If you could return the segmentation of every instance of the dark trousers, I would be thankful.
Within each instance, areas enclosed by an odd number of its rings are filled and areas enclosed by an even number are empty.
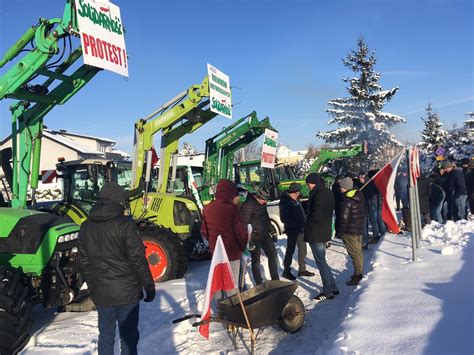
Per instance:
[[[279,280],[278,269],[277,254],[275,246],[273,241],[269,234],[264,236],[259,236],[256,238],[251,240],[255,247],[250,253],[251,255],[251,264],[253,277],[256,284],[262,284],[262,278],[260,268],[260,262],[261,250],[263,249],[268,259],[268,263],[271,277],[272,280]]]
[[[298,259],[299,271],[306,271],[305,260],[307,253],[307,249],[306,242],[304,242],[304,234],[293,231],[287,231],[287,248],[285,254],[284,263],[284,270],[290,270],[294,252],[297,245],[298,248]]]
[[[121,348],[121,355],[137,355],[137,346],[139,338],[138,324],[139,318],[139,302],[131,304],[116,306],[97,306],[99,334],[98,345],[98,351],[99,355],[113,355],[116,329],[118,323]]]

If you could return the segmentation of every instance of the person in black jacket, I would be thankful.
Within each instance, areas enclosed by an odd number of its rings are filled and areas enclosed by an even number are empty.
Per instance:
[[[368,218],[372,227],[372,237],[369,242],[371,244],[375,244],[385,235],[386,231],[385,225],[381,215],[383,200],[380,192],[375,184],[373,180],[368,183],[368,185],[363,189],[363,193],[366,199],[368,206]],[[368,177],[371,178],[377,173],[377,170],[370,170],[368,173]]]
[[[467,200],[467,210],[472,214],[474,214],[474,170],[473,172],[474,166],[474,160],[466,158],[462,160],[463,173],[465,180],[468,197]]]
[[[366,214],[366,208],[363,194],[359,190],[353,189],[353,181],[349,178],[343,178],[340,183],[340,187],[344,197],[341,204],[340,214],[338,219],[338,223],[336,227],[336,235],[343,240],[345,246],[353,262],[354,272],[351,278],[346,284],[350,286],[358,284],[362,278],[363,268],[362,239]]]
[[[439,223],[444,223],[442,213],[442,209],[445,198],[445,193],[442,187],[437,183],[438,179],[438,176],[435,172],[430,175],[431,187],[431,191],[429,199],[430,211],[430,215],[431,219]]]
[[[241,207],[242,218],[245,224],[251,224],[252,228],[252,232],[249,243],[251,258],[251,264],[254,281],[258,285],[263,283],[260,268],[260,263],[261,249],[263,249],[268,259],[268,263],[270,274],[272,280],[279,280],[277,254],[272,237],[270,235],[270,228],[271,222],[267,210],[266,202],[271,198],[269,192],[264,188],[259,188],[255,194],[249,193],[246,200]]]
[[[308,208],[307,219],[304,229],[304,240],[309,243],[318,268],[320,273],[323,285],[323,292],[313,298],[319,300],[333,299],[335,295],[339,294],[332,272],[326,261],[326,243],[331,240],[332,232],[332,220],[335,202],[333,194],[326,186],[318,174],[314,173],[310,173],[306,178],[306,183],[310,191],[308,203]]]
[[[443,163],[443,167],[447,175],[447,197],[448,205],[452,202],[452,214],[451,216],[454,221],[457,221],[462,219],[466,219],[466,210],[467,190],[465,181],[464,176],[461,170],[453,167],[455,166],[450,162],[447,161]]]
[[[97,308],[99,333],[98,346],[98,354],[113,354],[116,326],[118,322],[122,353],[137,354],[137,346],[139,338],[138,326],[139,314],[139,303],[145,289],[146,295],[145,302],[151,302],[155,296],[155,285],[145,257],[145,249],[136,226],[132,218],[124,215],[124,205],[127,198],[124,189],[115,182],[107,182],[101,190],[99,199],[91,209],[88,220],[81,225],[77,258],[79,270],[84,276],[90,291],[91,297]]]
[[[282,276],[290,280],[295,280],[296,278],[291,272],[291,264],[296,246],[298,246],[298,259],[299,269],[298,276],[314,276],[315,274],[307,270],[306,269],[305,259],[307,254],[307,249],[306,244],[304,241],[304,225],[306,217],[303,208],[299,199],[300,191],[300,185],[297,183],[292,183],[287,191],[283,192],[281,196],[279,205],[280,213],[280,218],[283,223],[287,237],[287,246],[283,263],[284,267]]]
[[[419,201],[422,226],[423,228],[427,224],[431,224],[430,209],[430,203],[429,203],[431,192],[431,186],[429,178],[423,174],[417,178],[418,190],[418,197]]]

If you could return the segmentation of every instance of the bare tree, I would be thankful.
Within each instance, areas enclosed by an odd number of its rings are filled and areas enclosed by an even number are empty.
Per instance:
[[[235,153],[235,162],[240,162],[254,160],[260,159],[262,147],[258,145],[257,141],[253,141],[245,147],[239,150]]]

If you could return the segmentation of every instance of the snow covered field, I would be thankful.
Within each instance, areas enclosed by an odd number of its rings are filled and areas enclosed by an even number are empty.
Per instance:
[[[256,349],[256,354],[421,354],[472,354],[474,350],[474,308],[473,245],[469,238],[474,236],[474,222],[463,221],[442,226],[435,223],[425,228],[418,262],[411,262],[411,241],[409,237],[389,235],[378,245],[364,252],[366,276],[357,288],[345,286],[352,273],[351,263],[341,242],[336,239],[327,254],[329,264],[333,269],[341,294],[334,299],[318,303],[311,298],[319,292],[321,284],[312,256],[308,257],[308,269],[316,272],[316,276],[309,278],[299,278],[300,286],[296,292],[304,303],[307,311],[305,326],[296,334],[288,335],[276,327],[267,327],[260,332]],[[191,313],[201,312],[209,261],[190,264],[186,279],[175,280],[157,285],[157,297],[151,304],[141,303],[139,352],[145,354],[202,353],[221,354],[225,353],[244,354],[248,352],[248,333],[244,332],[244,342],[239,341],[237,351],[222,326],[212,322],[210,341],[205,340],[192,325],[192,320],[171,324],[172,320]],[[37,307],[34,312],[34,334],[23,354],[57,354],[61,353],[96,354],[97,316],[96,312],[59,314]],[[281,265],[284,252],[285,239],[278,242],[278,249]]]

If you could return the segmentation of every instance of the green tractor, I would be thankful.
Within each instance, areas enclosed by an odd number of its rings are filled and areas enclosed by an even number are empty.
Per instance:
[[[177,196],[174,189],[178,169],[177,162],[179,142],[180,138],[193,132],[218,115],[210,109],[209,79],[207,75],[201,83],[191,86],[145,118],[138,120],[135,124],[135,141],[132,162],[123,162],[101,159],[62,162],[56,166],[64,183],[64,192],[63,201],[43,208],[58,215],[68,216],[75,222],[79,224],[86,220],[91,206],[98,198],[100,189],[106,181],[115,181],[130,191],[130,213],[138,225],[146,250],[146,255],[155,283],[183,277],[186,271],[188,260],[201,260],[209,257],[209,253],[200,233],[200,209],[194,196]],[[161,149],[160,166],[157,177],[154,162],[157,157],[153,145],[153,137],[161,132]]]
[[[76,268],[76,260],[79,226],[67,218],[33,210],[35,206],[35,191],[38,186],[43,119],[46,114],[57,105],[64,104],[96,75],[100,69],[86,65],[74,65],[82,55],[82,48],[75,45],[79,35],[74,0],[67,0],[62,18],[40,19],[38,24],[29,28],[15,44],[0,59],[0,68],[17,57],[21,52],[25,53],[18,62],[0,76],[0,100],[9,98],[17,101],[10,108],[12,115],[12,147],[1,151],[0,162],[10,189],[10,201],[1,201],[10,207],[0,207],[0,311],[0,354],[16,354],[29,340],[28,332],[32,305],[39,303],[46,307],[65,307],[88,298],[87,288]],[[30,201],[26,195],[30,187],[33,197]],[[69,46],[70,54],[65,56]]]

